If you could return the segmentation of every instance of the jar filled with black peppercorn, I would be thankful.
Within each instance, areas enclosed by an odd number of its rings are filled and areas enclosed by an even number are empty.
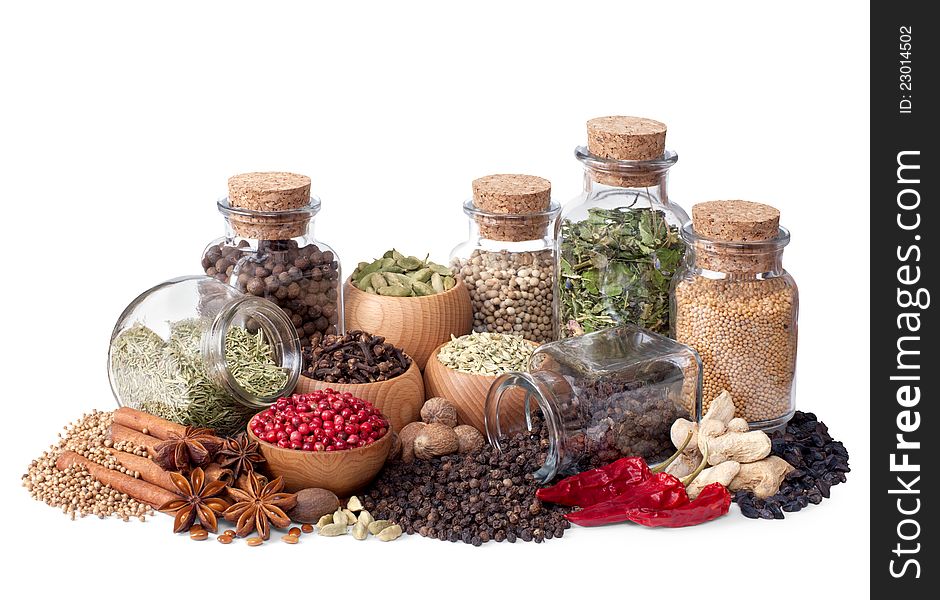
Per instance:
[[[314,217],[320,211],[320,200],[310,194],[310,178],[303,175],[281,172],[255,172],[233,176],[228,180],[229,196],[217,202],[218,209],[226,221],[226,236],[209,244],[203,254],[202,265],[206,274],[231,285],[250,295],[268,299],[285,311],[296,329],[304,347],[316,345],[323,336],[340,333],[343,329],[343,310],[340,261],[331,247],[313,238]]]
[[[686,345],[633,325],[624,325],[544,344],[531,356],[528,373],[515,372],[501,375],[491,386],[485,405],[486,434],[496,449],[507,432],[532,427],[531,412],[543,413],[548,436],[548,450],[544,463],[535,473],[535,479],[546,482],[559,475],[565,475],[604,465],[626,456],[641,456],[651,463],[664,459],[674,451],[670,435],[671,426],[679,417],[699,420],[701,412],[701,361],[696,352]]]

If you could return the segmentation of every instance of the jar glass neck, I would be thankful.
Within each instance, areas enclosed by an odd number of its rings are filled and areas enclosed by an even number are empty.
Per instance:
[[[202,350],[210,377],[229,394],[245,406],[260,409],[268,406],[278,398],[290,392],[296,386],[302,367],[301,344],[296,330],[284,312],[274,304],[263,299],[249,296],[233,300],[225,304],[211,322],[202,339]],[[258,397],[247,390],[239,383],[226,356],[226,343],[230,327],[243,327],[252,333],[261,332],[266,343],[270,346],[274,361],[287,375],[286,383],[280,389],[268,396]]]
[[[570,438],[577,429],[565,420],[566,398],[573,398],[573,392],[565,379],[552,371],[538,371],[533,373],[512,372],[500,376],[491,387],[484,407],[484,418],[486,433],[489,443],[500,452],[506,435],[523,430],[532,431],[535,425],[533,414],[536,410],[540,411],[547,431],[548,447],[543,464],[533,475],[538,482],[546,483],[558,474],[566,472],[578,457],[571,446]]]
[[[781,226],[775,239],[750,242],[729,242],[702,237],[695,233],[690,222],[683,227],[682,236],[689,249],[685,257],[686,265],[697,271],[710,272],[720,276],[741,276],[749,278],[773,277],[781,275],[785,272],[783,266],[783,251],[790,239],[789,232]]]
[[[256,211],[231,206],[226,198],[219,201],[216,206],[226,220],[226,235],[228,239],[239,238],[261,240],[286,240],[308,238],[313,235],[314,220],[320,209],[320,200],[312,196],[309,205],[294,209],[278,211]]]
[[[597,196],[635,193],[639,197],[646,197],[651,204],[667,205],[669,201],[666,189],[667,171],[678,161],[678,155],[671,151],[666,151],[663,156],[654,159],[636,161],[608,159],[591,154],[587,148],[582,146],[576,149],[575,154],[584,167],[584,192],[589,195]]]
[[[508,244],[532,245],[532,243],[544,243],[553,239],[556,220],[561,211],[560,205],[552,201],[546,211],[534,213],[495,213],[483,211],[476,208],[472,199],[464,203],[464,213],[468,216],[470,240],[490,240],[501,246]]]

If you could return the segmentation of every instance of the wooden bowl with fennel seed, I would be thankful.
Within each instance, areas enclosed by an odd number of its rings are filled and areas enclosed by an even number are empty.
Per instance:
[[[460,336],[468,333],[472,330],[473,314],[469,293],[463,282],[458,278],[456,285],[447,291],[427,296],[409,297],[393,297],[376,295],[360,290],[347,279],[344,290],[344,317],[347,330],[363,330],[384,336],[387,341],[400,348],[416,362],[419,369],[423,370],[434,349],[449,340],[451,335]]]
[[[482,433],[486,434],[484,414],[485,403],[490,387],[500,375],[483,375],[454,369],[444,365],[437,356],[446,342],[434,349],[430,356],[424,372],[425,392],[428,398],[439,397],[446,399],[456,407],[458,415],[458,423],[472,426]],[[501,405],[501,423],[511,427],[523,424],[525,420],[524,394],[518,389],[508,391],[504,396]],[[534,351],[538,344],[526,341]]]

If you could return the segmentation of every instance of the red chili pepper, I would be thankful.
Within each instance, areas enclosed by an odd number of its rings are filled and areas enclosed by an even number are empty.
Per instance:
[[[684,484],[677,478],[672,475],[664,473],[656,473],[646,480],[631,486],[614,498],[591,506],[582,510],[564,515],[569,521],[582,526],[596,526],[629,520],[628,511],[632,509],[665,510],[688,504],[689,500]]]
[[[612,499],[623,493],[632,486],[649,479],[653,473],[662,471],[677,458],[686,447],[691,438],[691,432],[680,448],[669,459],[651,468],[642,457],[628,457],[622,458],[602,467],[582,472],[564,479],[554,485],[537,490],[536,495],[540,500],[566,506],[579,506],[583,508]]]
[[[728,513],[731,501],[731,496],[727,489],[719,483],[713,483],[706,486],[692,502],[670,509],[635,508],[624,511],[624,516],[629,520],[648,527],[681,527],[697,525],[717,518]]]

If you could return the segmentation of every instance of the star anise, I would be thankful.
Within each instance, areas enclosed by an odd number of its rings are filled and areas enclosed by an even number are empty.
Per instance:
[[[222,468],[230,470],[232,481],[237,481],[241,475],[255,471],[256,466],[264,463],[265,459],[261,453],[259,443],[252,441],[244,432],[225,440],[223,446],[216,455],[215,458]]]
[[[254,473],[247,473],[240,488],[230,488],[229,493],[236,501],[222,514],[225,519],[236,523],[236,535],[243,537],[255,531],[264,540],[269,539],[271,526],[282,528],[289,526],[291,520],[285,512],[296,506],[296,495],[282,492],[284,485],[283,478],[279,477],[263,485],[259,476]]]
[[[208,465],[212,458],[222,445],[222,440],[214,435],[212,430],[205,428],[199,428],[190,426],[185,428],[184,433],[170,433],[167,439],[154,447],[154,461],[164,469],[174,471],[186,471],[193,467],[199,467]]]
[[[197,517],[204,529],[213,533],[217,531],[218,524],[217,515],[223,513],[229,506],[226,501],[218,497],[226,488],[223,481],[212,481],[207,483],[204,471],[198,467],[193,470],[188,479],[180,473],[170,472],[170,476],[174,485],[177,489],[177,499],[168,502],[159,507],[159,511],[175,513],[174,528],[174,533],[188,531],[194,524]]]

